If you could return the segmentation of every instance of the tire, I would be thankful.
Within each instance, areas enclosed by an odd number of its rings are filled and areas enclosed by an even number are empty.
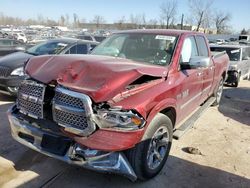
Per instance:
[[[153,119],[149,125],[143,137],[142,141],[133,148],[125,152],[128,159],[138,178],[138,179],[142,180],[146,180],[154,177],[160,172],[164,165],[168,157],[172,142],[173,132],[173,126],[171,121],[166,115],[159,113]]]
[[[224,80],[223,77],[222,77],[215,91],[213,96],[216,98],[214,104],[213,102],[212,106],[218,106],[220,102],[222,97],[223,87]]]
[[[238,87],[240,79],[240,75],[239,74],[235,82],[233,83],[232,84],[233,87]]]

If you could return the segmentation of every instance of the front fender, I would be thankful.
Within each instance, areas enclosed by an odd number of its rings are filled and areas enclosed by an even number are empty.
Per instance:
[[[172,98],[168,98],[164,100],[157,104],[150,112],[147,117],[147,122],[148,122],[145,128],[147,128],[152,120],[155,116],[158,112],[159,113],[165,109],[170,108],[174,108],[176,112],[177,107],[176,103],[177,105],[177,103],[176,99]]]

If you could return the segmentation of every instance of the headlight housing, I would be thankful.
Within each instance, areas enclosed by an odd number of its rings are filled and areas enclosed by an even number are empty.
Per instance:
[[[143,127],[144,126],[146,121],[136,113],[130,110],[129,111],[115,110],[103,110],[103,109],[97,111],[96,120],[97,121],[96,123],[102,128],[111,128],[123,130],[137,130]]]
[[[11,75],[16,76],[24,76],[25,75],[24,70],[24,68],[22,67],[21,67],[14,69],[11,73]]]

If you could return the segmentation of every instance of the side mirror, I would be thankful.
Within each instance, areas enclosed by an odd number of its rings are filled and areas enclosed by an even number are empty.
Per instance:
[[[208,57],[193,57],[189,59],[191,60],[190,61],[189,64],[191,68],[204,68],[209,67],[210,63],[210,58]]]

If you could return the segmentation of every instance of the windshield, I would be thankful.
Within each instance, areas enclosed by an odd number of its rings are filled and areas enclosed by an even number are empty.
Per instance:
[[[50,42],[46,41],[48,42],[44,42],[32,47],[27,50],[27,54],[28,53],[35,55],[39,55],[52,54],[58,54],[70,44],[68,43],[62,42],[48,41]]]
[[[228,54],[230,61],[240,61],[240,48],[231,48],[215,47],[211,47],[211,49],[210,47],[211,51],[215,51],[219,52],[226,51],[227,55]]]
[[[115,34],[105,40],[98,46],[93,50],[91,54],[98,55],[103,55],[124,58],[129,59],[141,62],[159,65],[167,65],[170,63],[174,50],[177,39],[177,36],[158,35],[152,34]]]

